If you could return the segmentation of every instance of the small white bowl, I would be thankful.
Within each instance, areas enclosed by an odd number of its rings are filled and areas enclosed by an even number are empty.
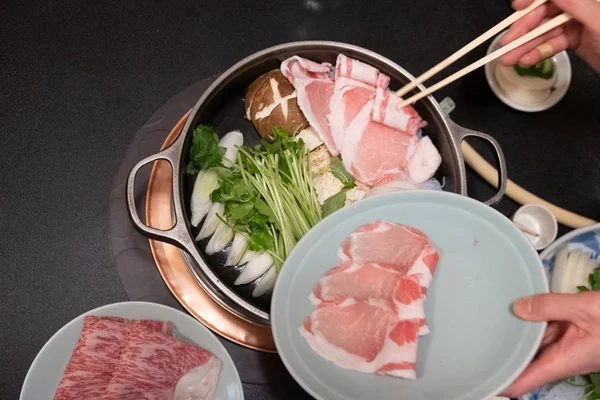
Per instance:
[[[556,239],[558,231],[558,224],[556,218],[549,209],[539,204],[530,204],[520,207],[511,219],[529,240],[536,250],[542,250],[552,243]],[[529,231],[538,235],[538,237],[524,231],[521,227],[523,227]]]
[[[523,103],[517,102],[508,97],[498,82],[495,74],[496,66],[501,62],[497,59],[485,65],[485,73],[487,81],[495,95],[503,102],[507,105],[517,110],[525,112],[538,112],[546,110],[552,107],[560,101],[565,95],[569,87],[571,80],[571,66],[569,58],[566,51],[557,54],[552,58],[556,65],[556,81],[549,96],[540,102],[534,103]],[[487,55],[497,50],[501,47],[499,42],[501,38],[506,32],[506,31],[499,34],[492,42],[487,51]]]

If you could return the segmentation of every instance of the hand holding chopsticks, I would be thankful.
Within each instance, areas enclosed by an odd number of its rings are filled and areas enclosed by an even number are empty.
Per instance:
[[[427,89],[398,104],[398,108],[411,104],[429,95],[478,68],[508,53],[518,47],[526,43],[567,22],[573,18],[568,13],[562,13],[544,24],[483,58],[448,77]],[[448,66],[470,51],[546,2],[546,0],[536,0],[528,7],[514,13],[506,19],[440,63],[429,70],[407,85],[396,92],[400,96],[405,94],[435,74]]]
[[[406,85],[396,92],[397,96],[402,96],[459,59],[475,48],[502,31],[518,20],[532,11],[539,6],[545,3],[548,0],[535,0],[530,6],[525,9],[515,12],[510,16],[450,56],[446,59],[424,73],[410,83]]]

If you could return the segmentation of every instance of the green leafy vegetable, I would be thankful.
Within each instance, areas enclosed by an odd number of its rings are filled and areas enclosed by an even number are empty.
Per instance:
[[[584,292],[590,290],[600,290],[600,267],[595,269],[593,273],[590,274],[588,278],[589,284],[589,288],[585,286],[578,286],[577,288],[580,292]]]
[[[600,372],[596,372],[596,373],[589,374],[588,376],[592,384],[596,385],[597,387],[600,386]]]
[[[592,275],[591,273],[589,277],[590,286],[592,290],[600,290],[600,268],[597,268]]]
[[[346,200],[346,191],[343,190],[328,198],[324,202],[322,209],[322,216],[323,218],[344,207]]]
[[[554,62],[550,59],[545,59],[532,66],[522,66],[517,63],[514,67],[516,71],[519,76],[529,76],[538,77],[546,80],[550,79],[554,76],[555,70],[555,66]]]
[[[186,174],[197,174],[199,171],[219,166],[221,165],[222,159],[227,149],[218,145],[219,141],[217,133],[211,128],[204,125],[200,125],[194,130],[191,149],[190,150],[190,160],[186,168]]]
[[[344,185],[343,188],[346,189],[351,189],[356,186],[355,179],[344,167],[343,163],[340,159],[336,157],[332,157],[330,167],[331,173]]]
[[[307,149],[302,141],[294,141],[286,131],[277,127],[273,131],[273,142],[263,141],[261,145],[253,147],[242,146],[238,148],[238,156],[235,163],[227,168],[221,166],[217,167],[219,178],[219,187],[211,193],[210,200],[224,205],[224,221],[234,230],[248,235],[248,250],[260,252],[269,251],[279,269],[299,239],[321,220],[321,210],[313,184]],[[206,153],[215,154],[215,147],[211,146],[212,150],[202,150]],[[199,134],[209,136],[199,130]]]

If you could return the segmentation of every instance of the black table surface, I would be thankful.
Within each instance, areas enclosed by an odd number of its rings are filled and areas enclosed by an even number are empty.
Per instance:
[[[111,181],[133,135],[149,116],[169,98],[196,82],[222,70],[254,51],[283,42],[313,39],[341,41],[363,46],[385,55],[415,74],[421,73],[511,13],[507,0],[408,1],[294,0],[275,2],[260,0],[222,1],[42,1],[21,1],[0,4],[0,150],[0,250],[2,274],[0,281],[0,398],[17,398],[28,368],[38,351],[54,332],[77,315],[104,304],[127,300],[111,264],[107,236],[107,209]],[[525,114],[504,106],[490,90],[480,69],[436,94],[436,98],[452,97],[458,106],[451,117],[461,125],[494,135],[504,148],[510,176],[521,185],[552,202],[592,218],[600,219],[600,167],[600,118],[597,108],[600,77],[570,53],[574,75],[569,92],[557,106],[543,113]],[[245,385],[247,399],[309,398],[294,386],[288,394],[272,388]],[[493,191],[473,174],[469,174],[470,195],[483,200]],[[486,52],[483,45],[450,70],[481,57]],[[508,215],[518,206],[507,198],[497,208]]]

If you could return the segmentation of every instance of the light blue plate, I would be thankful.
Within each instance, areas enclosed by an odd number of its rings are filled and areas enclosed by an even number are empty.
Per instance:
[[[520,297],[548,291],[548,284],[538,255],[523,234],[502,214],[472,199],[445,192],[415,191],[384,195],[362,200],[331,215],[310,231],[298,244],[286,262],[275,287],[271,309],[272,325],[276,346],[287,368],[304,389],[316,398],[326,400],[374,399],[407,400],[483,400],[497,394],[514,380],[532,359],[540,343],[546,324],[520,321],[511,311],[512,302]],[[338,262],[336,252],[344,239],[359,226],[378,219],[411,225],[425,232],[441,252],[441,257],[428,294],[426,314],[431,333],[419,339],[417,380],[408,380],[344,370],[325,360],[313,352],[298,332],[298,328],[312,310],[308,295],[321,276]]]
[[[224,400],[243,400],[243,391],[239,376],[231,358],[224,347],[215,336],[207,328],[191,317],[175,309],[154,303],[142,302],[124,302],[107,305],[88,312],[74,319],[58,331],[44,346],[37,355],[28,372],[20,396],[20,400],[35,400],[52,399],[68,363],[81,332],[85,315],[106,316],[112,316],[131,319],[149,319],[171,321],[174,326],[174,333],[178,338],[183,339],[202,347],[211,352],[222,361],[222,367],[215,399]]]
[[[564,247],[572,251],[576,249],[591,253],[594,258],[600,260],[600,224],[595,224],[590,226],[572,231],[558,239],[545,249],[540,255],[542,262],[547,274],[549,282],[551,279],[557,252]],[[582,388],[564,383],[554,385],[545,385],[522,397],[521,400],[551,400],[555,399],[572,400],[581,399],[583,394]]]

